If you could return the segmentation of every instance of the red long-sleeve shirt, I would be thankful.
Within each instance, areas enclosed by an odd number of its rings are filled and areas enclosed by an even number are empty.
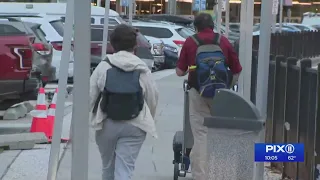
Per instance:
[[[187,38],[181,50],[179,59],[177,63],[177,68],[178,68],[183,71],[187,71],[189,66],[195,65],[196,53],[197,49],[197,45],[191,37]],[[226,62],[230,69],[233,74],[237,74],[241,72],[242,71],[242,67],[239,61],[238,55],[237,54],[227,38],[223,36],[221,36],[220,41],[220,46],[226,59]],[[212,29],[209,28],[197,33],[199,39],[200,39],[205,43],[209,43],[213,42],[215,35],[215,34]],[[189,72],[189,75],[188,80],[191,87],[196,87],[196,78],[194,72]]]

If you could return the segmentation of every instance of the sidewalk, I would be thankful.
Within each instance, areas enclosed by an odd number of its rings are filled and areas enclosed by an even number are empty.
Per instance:
[[[137,166],[135,171],[134,180],[169,180],[173,179],[173,166],[172,162],[173,158],[172,143],[172,139],[176,131],[182,129],[183,91],[182,86],[183,78],[179,78],[174,75],[169,76],[157,81],[160,94],[158,108],[156,117],[159,139],[156,140],[148,136],[143,146],[137,161]],[[100,156],[94,138],[94,132],[90,129],[89,160],[89,180],[101,180],[101,163]],[[58,180],[70,180],[71,172],[70,174],[71,164],[71,148],[69,148],[61,162],[60,169],[58,173]],[[183,178],[187,180],[190,178]]]
[[[136,164],[137,165],[133,180],[173,180],[173,166],[172,162],[173,158],[172,141],[175,132],[182,129],[183,107],[183,95],[182,82],[185,77],[181,78],[174,76],[174,70],[169,70],[159,73],[154,73],[153,76],[157,83],[160,94],[156,118],[159,138],[156,140],[150,137],[147,138],[143,146]],[[0,154],[0,180],[46,180],[50,150],[50,145],[38,145],[36,149],[25,151],[6,151]],[[89,159],[89,180],[101,180],[101,163],[100,156],[94,138],[94,132],[90,128]],[[60,154],[65,151],[61,161],[57,180],[71,180],[71,145],[65,149],[62,143]],[[64,119],[64,135],[69,133],[71,117],[71,112]],[[265,180],[280,180],[279,175],[269,174],[265,176]],[[179,180],[191,180],[189,173],[187,178],[179,178]],[[7,169],[1,173],[1,169]]]

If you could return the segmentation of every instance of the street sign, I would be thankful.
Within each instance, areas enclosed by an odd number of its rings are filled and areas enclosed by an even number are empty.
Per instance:
[[[206,0],[195,0],[194,2],[193,11],[199,11],[206,10]]]
[[[279,5],[279,0],[273,0],[272,14],[275,15],[279,14],[278,13]]]
[[[129,0],[120,0],[120,6],[127,7],[129,6]]]
[[[228,0],[222,0],[222,8],[221,6],[222,12],[224,12],[226,11],[226,1]]]

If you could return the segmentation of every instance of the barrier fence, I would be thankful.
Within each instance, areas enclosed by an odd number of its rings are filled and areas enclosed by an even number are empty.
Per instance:
[[[320,49],[317,45],[320,39],[320,32],[302,32],[300,33],[281,33],[273,34],[271,40],[271,53],[278,56],[270,56],[269,71],[268,94],[267,110],[266,133],[266,143],[303,143],[305,146],[305,161],[301,163],[271,163],[271,166],[282,172],[282,176],[292,179],[307,180],[315,180],[320,177],[319,168],[320,170],[320,158],[316,156],[320,151],[320,111],[319,107],[320,97],[320,63],[316,67],[312,68],[312,60],[307,58],[315,57],[320,55]],[[252,54],[252,69],[251,92],[251,101],[255,104],[256,85],[257,77],[258,55],[257,51],[259,43],[258,37],[254,37],[253,44],[254,50]]]
[[[320,41],[320,31],[303,31],[301,32],[290,32],[276,33],[272,34],[271,38],[270,49],[270,54],[277,55],[283,55],[286,57],[295,57],[300,59],[303,58],[311,58],[320,55],[320,49],[318,45]],[[253,36],[253,48],[254,50],[258,50],[259,46],[259,36]]]

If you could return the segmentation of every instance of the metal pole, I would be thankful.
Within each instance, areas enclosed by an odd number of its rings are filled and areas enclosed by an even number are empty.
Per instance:
[[[217,26],[218,20],[217,21],[218,18],[218,0],[215,0],[215,3],[213,9],[213,13],[215,18],[215,22]],[[221,33],[219,31],[216,32]]]
[[[106,3],[105,6],[104,24],[103,29],[103,37],[102,48],[101,57],[103,61],[107,53],[108,36],[108,30],[109,18],[110,4],[110,0],[106,0],[105,3]]]
[[[66,4],[66,16],[64,28],[63,45],[62,53],[61,57],[59,75],[58,89],[59,89],[57,97],[57,104],[55,116],[54,131],[53,135],[51,148],[50,153],[48,170],[47,179],[50,180],[56,180],[60,151],[60,147],[61,137],[63,122],[64,111],[65,97],[65,93],[67,86],[67,81],[69,65],[71,47],[73,31],[74,11],[74,0],[68,0]]]
[[[90,1],[86,0],[78,0],[74,3],[75,12],[75,18],[74,39],[75,43],[74,52],[75,59],[74,66],[74,92],[73,96],[72,133],[72,159],[71,176],[71,180],[88,180],[88,156],[89,150],[88,146],[89,142],[89,128],[88,124],[89,114],[89,90],[90,82],[89,84],[90,72],[90,61],[88,61],[90,58],[90,44],[91,36],[90,38],[91,24],[91,6]],[[107,9],[109,7],[107,3],[106,5]]]
[[[133,15],[136,15],[136,0],[133,0]],[[161,0],[162,7],[161,5],[161,10],[163,11],[163,3]],[[163,13],[164,12],[162,12],[162,13]]]
[[[259,109],[262,117],[266,120],[267,108],[268,85],[269,68],[270,54],[270,45],[271,31],[272,15],[270,12],[272,12],[272,1],[268,0],[262,0],[261,16],[260,33],[259,47],[258,56],[258,63],[257,80],[256,103],[257,108]],[[261,180],[261,177],[264,177],[264,163],[255,163],[254,180]],[[264,143],[264,133],[261,133],[260,139]]]
[[[244,63],[245,61],[244,67],[245,67],[243,72],[242,70],[243,78],[243,87],[244,85],[243,95],[245,98],[249,100],[250,99],[251,89],[251,78],[252,54],[252,43],[253,35],[252,37],[253,31],[253,26],[254,6],[254,0],[247,0],[245,1],[246,7],[246,22],[245,31],[246,35],[245,48],[246,53],[245,54],[245,58]]]
[[[225,36],[228,38],[229,33],[229,29],[230,15],[230,1],[228,0],[226,0],[226,6],[225,15],[226,13],[225,18],[225,22],[226,32]]]
[[[273,0],[272,3],[272,11],[271,11],[273,15],[272,28],[272,33],[275,33],[276,29],[276,24],[277,16],[279,9],[279,0]]]
[[[218,33],[221,33],[221,27],[222,13],[222,0],[218,0],[217,16],[216,19],[217,17],[217,19],[216,23],[217,21],[217,29]]]
[[[246,21],[247,23],[246,14],[246,4],[245,4],[247,0],[243,0],[241,1],[240,22],[240,40],[241,44],[245,44],[246,40],[246,25],[247,27]],[[246,46],[239,45],[239,55],[240,63],[243,65],[245,64],[246,60],[246,54],[245,56],[246,50]],[[244,77],[242,72],[239,77],[238,84],[238,92],[241,94],[243,94],[244,90]],[[245,70],[245,66],[243,66],[244,70],[243,68],[243,73]]]
[[[272,27],[271,25],[272,29],[272,33],[275,33],[276,31],[276,16],[278,15],[273,15],[272,20],[273,18],[272,23]],[[260,32],[261,34],[261,31]]]
[[[280,12],[279,17],[279,22],[280,32],[282,32],[282,28],[283,18],[283,0],[280,0],[280,10],[279,14]]]
[[[133,0],[129,0],[129,14],[128,12],[129,16],[129,24],[132,25],[133,13]]]
[[[100,7],[101,7],[101,0],[97,0],[97,6]]]

